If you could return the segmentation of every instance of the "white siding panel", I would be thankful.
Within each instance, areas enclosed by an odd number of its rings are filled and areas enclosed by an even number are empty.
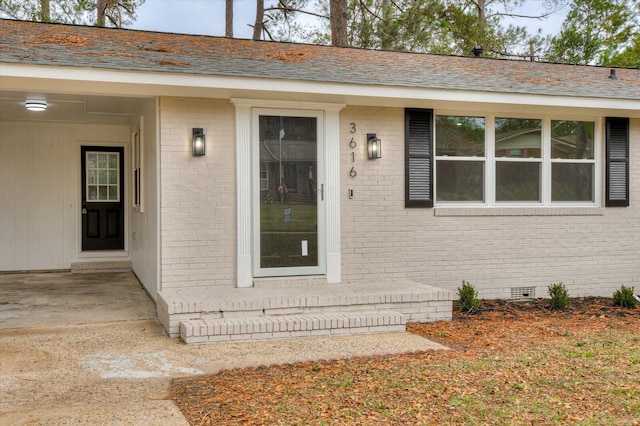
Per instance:
[[[157,164],[158,158],[156,124],[156,100],[147,102],[142,108],[141,112],[144,118],[143,123],[143,131],[144,159],[142,167],[143,179],[143,186],[142,190],[144,206],[143,213],[134,210],[131,206],[126,206],[131,213],[130,227],[131,231],[130,251],[133,268],[136,275],[144,285],[148,293],[155,299],[158,291],[158,210],[157,178],[158,172]],[[127,188],[132,188],[133,184],[129,184]],[[134,133],[137,122],[132,129]]]
[[[71,262],[78,260],[79,246],[80,143],[128,143],[128,127],[80,124],[68,124],[41,122],[0,122],[0,271],[63,269],[69,269]]]

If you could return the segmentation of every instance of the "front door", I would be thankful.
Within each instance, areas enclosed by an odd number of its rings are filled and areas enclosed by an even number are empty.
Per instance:
[[[257,127],[254,151],[258,160],[254,164],[254,206],[254,254],[254,276],[276,276],[321,274],[325,272],[324,216],[323,212],[324,190],[321,155],[323,119],[321,113],[301,111],[257,111],[253,117]]]
[[[124,250],[124,149],[120,147],[102,147],[82,146],[81,151],[82,183],[82,250]]]

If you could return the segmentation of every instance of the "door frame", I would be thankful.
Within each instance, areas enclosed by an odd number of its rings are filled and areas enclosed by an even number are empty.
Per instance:
[[[253,121],[252,109],[257,108],[280,110],[307,110],[322,111],[324,115],[324,152],[322,156],[324,160],[326,232],[325,238],[326,268],[325,276],[327,283],[341,283],[340,211],[340,123],[339,112],[344,108],[345,104],[305,102],[295,102],[232,98],[236,113],[236,181],[237,215],[237,287],[252,287],[254,279],[253,266],[253,184],[253,132],[256,131]]]
[[[256,108],[252,110],[253,146],[252,156],[253,162],[252,170],[253,218],[253,273],[255,277],[299,276],[306,275],[324,275],[326,271],[326,220],[324,194],[319,191],[316,201],[317,227],[316,231],[317,245],[317,266],[295,267],[284,267],[264,268],[260,267],[261,241],[261,223],[260,219],[261,201],[259,121],[260,116],[271,116],[317,118],[316,133],[316,178],[318,187],[324,187],[325,178],[324,173],[324,145],[325,141],[324,132],[324,112],[317,110],[303,110],[264,108]]]
[[[76,228],[77,236],[77,258],[117,258],[128,257],[129,243],[128,232],[129,234],[129,215],[130,192],[128,185],[130,181],[130,164],[129,146],[127,143],[119,142],[99,142],[82,140],[78,143],[77,154],[76,158],[78,162],[77,171],[77,187],[81,189],[77,192],[77,224]],[[84,188],[82,188],[82,150],[84,147],[109,148],[123,148],[123,153],[124,175],[123,190],[124,210],[124,248],[121,250],[83,250],[82,237],[82,210],[83,194]]]

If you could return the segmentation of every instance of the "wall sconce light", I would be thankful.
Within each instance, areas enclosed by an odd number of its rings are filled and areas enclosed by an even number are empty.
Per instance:
[[[192,131],[193,133],[192,140],[193,156],[205,156],[205,136],[204,132],[202,128],[193,128]]]
[[[47,108],[47,104],[46,100],[26,100],[25,105],[26,109],[30,111],[45,111]]]
[[[381,139],[377,138],[376,134],[372,134],[368,133],[367,135],[367,139],[368,159],[377,159],[381,158]]]

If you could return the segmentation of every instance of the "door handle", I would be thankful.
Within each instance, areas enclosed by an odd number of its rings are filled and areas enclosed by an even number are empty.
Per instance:
[[[87,210],[86,208],[82,208],[81,213],[82,215],[86,215],[87,214]]]

